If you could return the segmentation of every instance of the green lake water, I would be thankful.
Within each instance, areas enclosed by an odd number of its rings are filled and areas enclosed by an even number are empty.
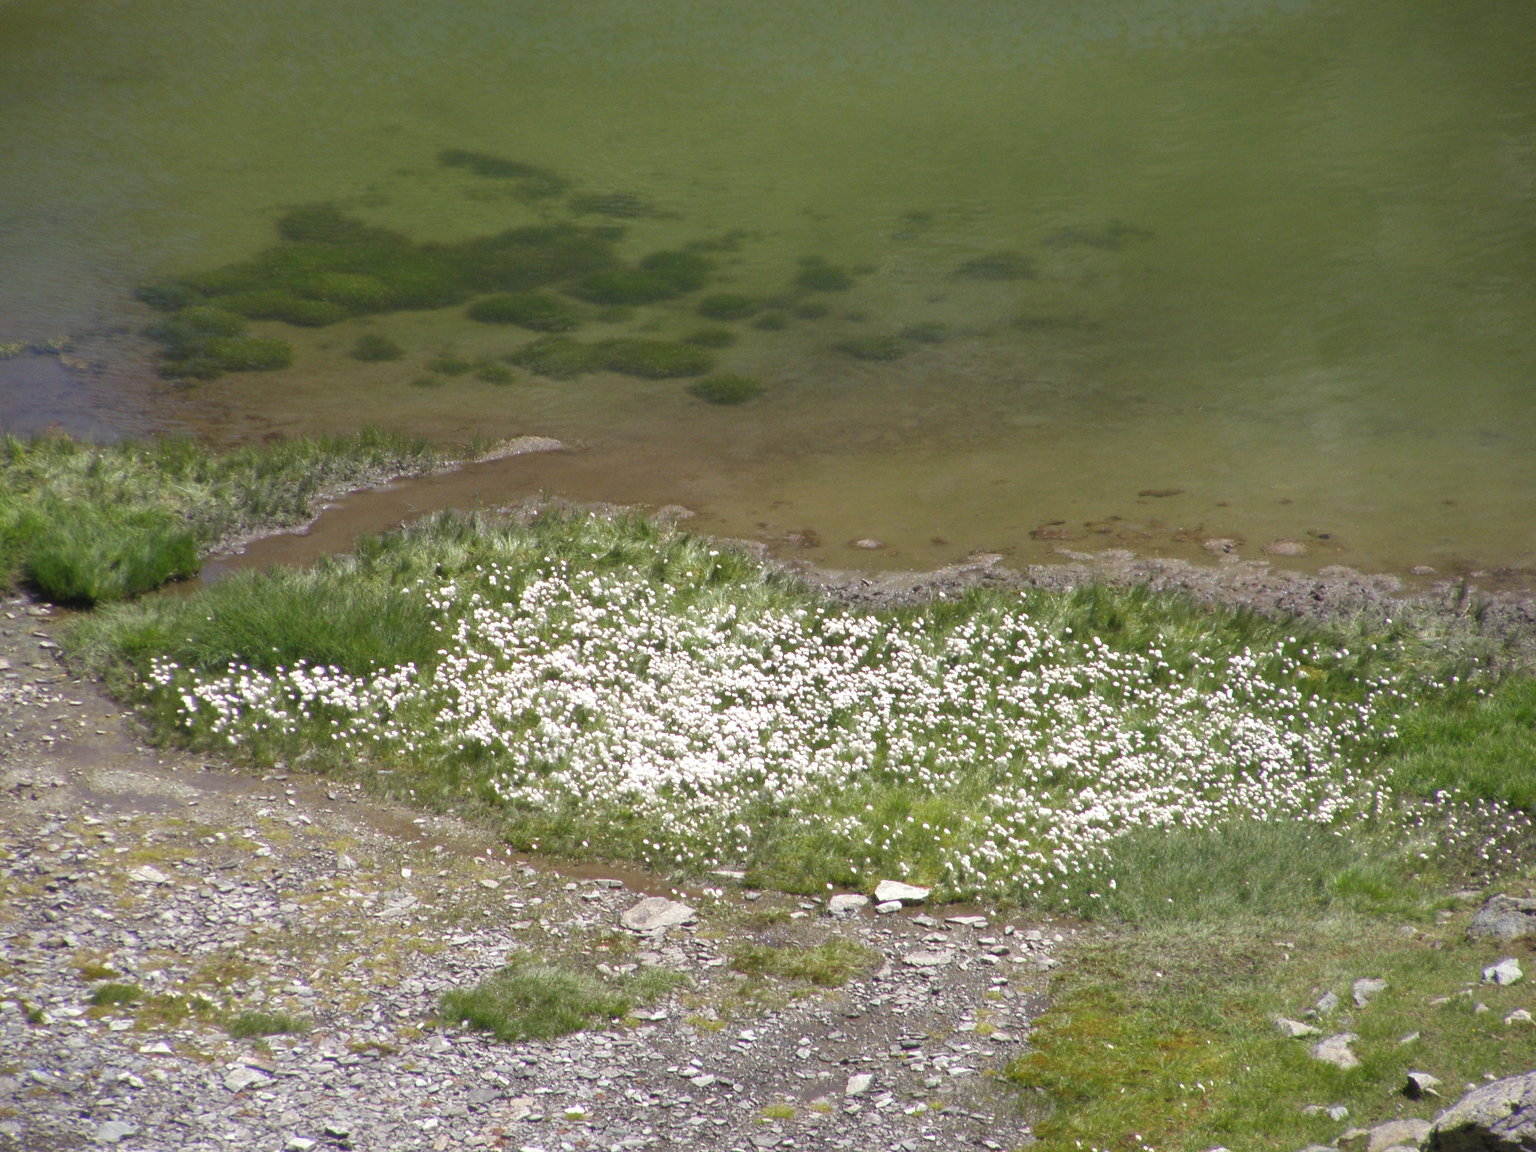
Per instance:
[[[982,549],[1029,559],[1112,546],[1203,558],[1202,540],[1230,536],[1250,558],[1278,539],[1296,566],[1341,562],[1376,570],[1536,567],[1536,4],[1496,0],[1449,4],[987,0],[715,0],[510,0],[167,3],[163,0],[0,1],[0,343],[65,341],[63,355],[25,352],[0,361],[0,425],[20,431],[51,423],[97,435],[167,427],[233,438],[380,424],[451,438],[535,433],[560,437],[582,451],[511,471],[484,499],[512,499],[533,486],[578,498],[690,505],[710,530],[821,542],[807,557],[829,564],[934,565]],[[829,311],[767,331],[741,321],[719,367],[759,378],[766,391],[738,408],[702,404],[682,384],[603,374],[495,385],[462,375],[416,386],[433,356],[498,357],[533,335],[467,320],[461,307],[356,318],[322,329],[255,324],[294,343],[294,367],[179,386],[158,380],[137,285],[242,259],[271,244],[284,209],[320,200],[421,240],[454,241],[544,220],[623,224],[626,257],[733,234],[708,290],[784,296],[807,256],[855,270],[852,289],[813,294]],[[514,183],[437,163],[443,149],[468,149],[540,166],[571,181],[570,193],[530,201]],[[702,326],[692,294],[589,323],[579,336],[677,336]],[[403,361],[361,364],[345,353],[362,332],[385,333],[408,349]],[[859,360],[838,346],[905,331],[899,360]]]

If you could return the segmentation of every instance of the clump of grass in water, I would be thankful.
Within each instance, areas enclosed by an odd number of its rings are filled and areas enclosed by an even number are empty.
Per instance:
[[[853,276],[844,268],[834,265],[819,257],[807,257],[800,262],[800,268],[795,277],[795,285],[805,291],[846,291],[852,288],[854,283]]]
[[[731,346],[736,343],[737,338],[735,333],[726,328],[702,328],[694,331],[683,337],[682,343],[708,348],[722,348]]]
[[[960,278],[982,281],[1013,281],[1036,278],[1037,274],[1033,261],[1028,257],[1016,251],[1007,250],[989,253],[968,259],[956,267],[954,275]]]
[[[761,302],[753,297],[738,293],[714,293],[702,297],[697,304],[697,312],[706,318],[724,321],[745,319],[757,313],[762,307]]]
[[[367,362],[383,362],[401,359],[404,355],[404,349],[392,339],[378,334],[364,334],[357,339],[349,353],[353,358]]]
[[[764,389],[761,383],[749,377],[731,374],[723,374],[704,378],[688,386],[689,393],[706,402],[717,405],[739,405],[761,394]]]
[[[530,292],[497,294],[475,301],[466,312],[471,318],[484,323],[511,324],[537,331],[550,332],[564,332],[573,330],[580,326],[580,316],[574,305],[549,292],[529,291]]]
[[[551,337],[531,342],[508,356],[511,362],[547,377],[564,379],[585,373],[606,370],[647,379],[668,379],[700,375],[709,371],[715,361],[706,349],[687,343],[636,338],[618,338],[586,344],[564,337]]]
[[[620,978],[604,978],[571,966],[526,955],[514,957],[507,965],[472,988],[449,991],[442,996],[438,1013],[443,1021],[490,1033],[501,1042],[551,1039],[597,1024],[620,1019],[635,1008],[661,997],[686,980],[680,974],[653,968]]]
[[[523,292],[622,267],[614,252],[615,230],[564,224],[535,225],[451,243],[416,243],[400,233],[360,221],[328,203],[295,207],[278,219],[279,242],[250,258],[204,273],[144,286],[138,294],[150,306],[178,314],[150,330],[166,349],[168,374],[207,379],[227,371],[269,366],[276,355],[273,343],[254,344],[231,328],[227,317],[276,320],[300,326],[324,326],[352,316],[454,305],[485,292]],[[646,276],[655,276],[675,293],[688,270],[662,259]],[[211,306],[221,313],[217,330],[207,330],[207,317],[190,311]],[[242,342],[221,345],[210,353],[206,346],[216,340]]]
[[[856,359],[867,361],[886,362],[900,359],[909,353],[910,347],[901,337],[886,334],[873,334],[850,337],[838,342],[835,346],[836,350]]]

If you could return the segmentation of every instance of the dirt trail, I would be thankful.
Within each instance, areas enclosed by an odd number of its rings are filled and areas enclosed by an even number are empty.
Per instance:
[[[672,893],[651,877],[600,867],[559,870],[510,855],[486,829],[376,801],[354,785],[279,772],[254,773],[201,756],[146,747],[123,709],[58,663],[53,612],[18,598],[0,603],[0,1149],[37,1152],[109,1145],[132,1152],[232,1149],[663,1149],[833,1148],[867,1150],[1017,1146],[1030,1132],[1017,1097],[989,1077],[1023,1048],[1066,927],[1015,920],[949,922],[956,908],[833,917],[825,904],[751,892],[724,878],[718,888]],[[545,1043],[500,1044],[433,1020],[440,993],[482,979],[520,949],[568,958],[611,973],[653,964],[683,972],[690,983],[670,998],[609,1027]],[[839,988],[746,977],[730,965],[740,944],[806,948],[836,935],[873,949],[872,971]],[[622,928],[619,916],[646,894],[679,897],[697,911],[694,923],[642,935]],[[226,1026],[249,1013],[283,1013],[308,1025],[302,1033],[235,1040]],[[125,1003],[92,1005],[93,994],[112,984],[128,987]]]

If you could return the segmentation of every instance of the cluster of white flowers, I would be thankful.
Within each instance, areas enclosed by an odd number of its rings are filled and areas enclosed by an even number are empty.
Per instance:
[[[317,665],[262,671],[243,666],[206,677],[160,662],[151,676],[189,726],[234,744],[285,734],[338,742],[360,757],[471,762],[508,805],[582,823],[600,845],[606,827],[644,827],[642,854],[656,866],[719,867],[749,859],[763,830],[797,821],[802,834],[847,863],[851,878],[903,872],[959,895],[1037,896],[1102,867],[1112,840],[1132,830],[1163,827],[1211,828],[1236,818],[1340,824],[1385,804],[1385,791],[1351,767],[1356,742],[1390,733],[1395,695],[1384,682],[1364,686],[1362,702],[1347,705],[1305,690],[1314,665],[1332,657],[1294,642],[1281,651],[1168,660],[1158,647],[1118,652],[1094,636],[1053,635],[1021,610],[981,612],[948,627],[819,605],[744,612],[722,594],[683,607],[638,571],[594,571],[554,563],[535,579],[508,568],[482,570],[462,583],[403,589],[401,595],[427,596],[442,620],[439,659],[431,669],[406,665],[357,676]]]

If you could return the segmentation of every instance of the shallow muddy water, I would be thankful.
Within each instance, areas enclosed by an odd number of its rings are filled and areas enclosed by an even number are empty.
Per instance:
[[[819,542],[818,562],[902,567],[946,562],[977,548],[1031,559],[1108,545],[1200,557],[1202,540],[1232,536],[1248,556],[1281,539],[1287,564],[1347,563],[1370,569],[1536,566],[1536,68],[1536,7],[1491,0],[1421,10],[1378,2],[1098,0],[1076,5],[1019,2],[696,3],[662,0],[267,3],[0,2],[0,96],[7,158],[0,165],[0,343],[65,345],[0,360],[0,427],[22,431],[52,423],[97,436],[164,426],[230,439],[381,424],[450,439],[542,433],[577,450],[481,467],[473,484],[410,500],[499,503],[542,490],[578,499],[688,505],[710,531]],[[134,289],[152,278],[215,269],[268,247],[285,208],[318,200],[421,241],[458,241],[540,221],[624,225],[624,257],[728,235],[705,290],[784,298],[782,330],[736,320],[718,367],[758,378],[766,391],[737,408],[703,404],[677,382],[601,373],[498,385],[427,370],[444,350],[471,360],[509,354],[534,333],[467,320],[461,307],[370,315],[319,328],[253,324],[294,344],[294,367],[179,386],[159,381]],[[578,337],[680,336],[702,326],[696,291],[603,319],[593,307]],[[557,196],[437,159],[446,148],[510,158],[570,182]],[[851,270],[847,291],[789,292],[807,256]],[[386,334],[407,350],[400,361],[364,364],[346,354],[360,333]],[[893,361],[851,357],[848,342],[901,333]]]

